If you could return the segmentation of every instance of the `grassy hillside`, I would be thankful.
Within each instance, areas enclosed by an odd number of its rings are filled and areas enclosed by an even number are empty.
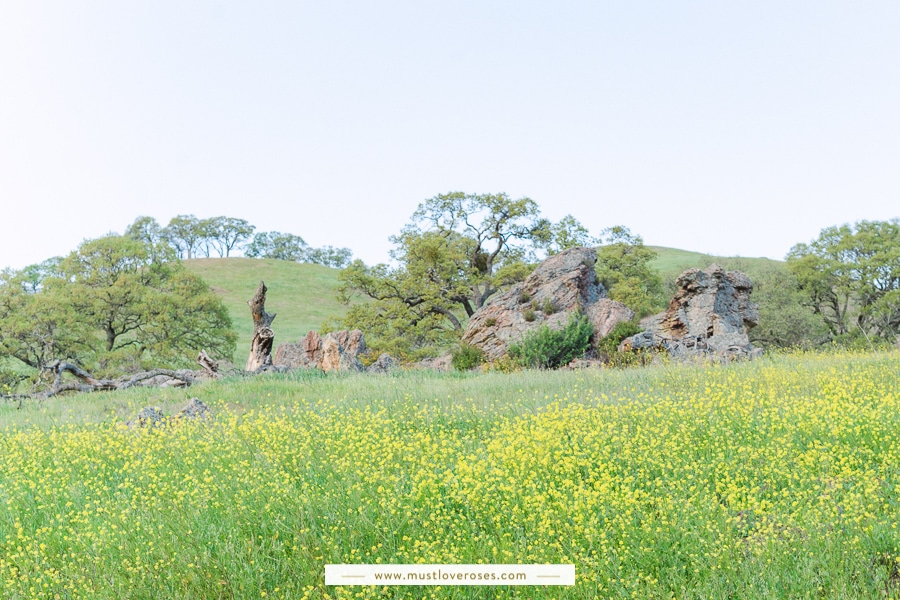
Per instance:
[[[655,246],[648,246],[659,254],[652,264],[659,272],[665,285],[673,281],[685,270],[691,268],[704,268],[715,262],[727,268],[743,270],[752,276],[753,272],[759,270],[782,264],[781,262],[766,258],[724,257],[718,257],[707,254],[679,249]]]
[[[239,336],[237,353],[234,359],[239,366],[246,358],[252,336],[252,321],[247,303],[254,293],[261,279],[265,282],[268,289],[266,307],[267,312],[278,314],[272,325],[276,335],[275,344],[297,341],[310,330],[318,330],[323,321],[331,317],[341,317],[346,309],[335,299],[338,270],[324,266],[269,259],[227,258],[210,258],[185,261],[187,268],[200,276],[224,299]]]

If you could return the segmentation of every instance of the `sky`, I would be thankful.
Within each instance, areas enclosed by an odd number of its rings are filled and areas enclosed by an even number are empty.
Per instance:
[[[62,1],[3,0],[0,11],[0,266],[17,268],[72,251],[83,240],[123,230],[140,215],[153,216],[163,225],[178,214],[242,217],[261,230],[299,234],[311,245],[348,247],[369,265],[388,260],[389,237],[402,229],[419,203],[441,193],[457,191],[531,197],[553,221],[571,213],[593,232],[623,224],[652,244],[721,255],[783,257],[794,244],[813,240],[824,226],[900,216],[900,2],[888,1],[699,2],[517,1],[372,2]]]

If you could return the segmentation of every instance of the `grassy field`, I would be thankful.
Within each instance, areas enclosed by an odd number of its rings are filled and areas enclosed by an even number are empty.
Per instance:
[[[657,253],[657,257],[651,264],[660,274],[665,284],[672,282],[685,270],[691,268],[705,268],[716,261],[724,267],[752,272],[756,269],[770,267],[780,262],[765,258],[719,257],[692,251],[664,247],[650,246]]]
[[[749,363],[702,367],[660,365],[642,370],[465,374],[405,372],[387,376],[337,375],[303,372],[209,383],[186,390],[130,390],[0,406],[0,597],[7,598],[633,598],[879,598],[900,596],[900,378],[897,352],[885,354],[771,357]],[[388,588],[324,587],[323,564],[342,563],[575,563],[578,583],[574,588]],[[160,405],[169,415],[195,395],[214,407],[214,419],[135,431],[122,426],[142,405]]]
[[[236,362],[240,365],[246,358],[252,336],[253,327],[248,302],[255,292],[260,280],[265,281],[268,289],[266,308],[268,312],[278,314],[272,326],[276,334],[275,343],[295,342],[311,330],[318,330],[325,319],[343,316],[346,308],[336,300],[337,270],[325,266],[267,259],[230,258],[211,258],[184,261],[188,269],[202,277],[225,302],[239,336]]]

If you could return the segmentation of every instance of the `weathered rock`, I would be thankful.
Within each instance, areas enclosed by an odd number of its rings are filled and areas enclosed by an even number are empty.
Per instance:
[[[746,332],[759,323],[758,305],[750,301],[752,283],[746,274],[736,271],[725,271],[721,266],[714,264],[703,270],[694,268],[684,271],[677,280],[678,291],[665,312],[643,320],[641,324],[647,330],[625,339],[619,347],[620,351],[647,349],[664,349],[673,354],[710,354],[729,358],[752,355],[755,351]]]
[[[611,333],[617,324],[630,321],[634,316],[634,311],[621,303],[604,297],[589,305],[585,308],[585,313],[592,323],[594,327],[594,333],[591,339],[591,346],[596,347],[599,341]]]
[[[447,372],[452,370],[452,355],[448,353],[438,357],[423,359],[409,366],[415,368],[428,369]]]
[[[346,330],[336,331],[326,335],[334,338],[342,349],[343,353],[354,357],[362,354],[366,354],[368,350],[364,338],[362,331],[356,329],[351,331]]]
[[[363,368],[358,358],[359,354],[364,354],[367,350],[363,334],[358,330],[348,331],[344,330],[321,335],[312,330],[297,343],[289,343],[281,344],[277,347],[273,361],[276,367],[293,368],[317,368],[327,372],[336,370],[345,371],[361,371]]]
[[[375,362],[370,365],[365,371],[369,373],[386,373],[398,367],[397,361],[387,353],[382,353]]]
[[[594,327],[593,345],[606,335],[619,323],[633,318],[634,313],[623,304],[606,298],[606,291],[597,279],[595,271],[596,253],[592,248],[572,248],[544,260],[525,281],[494,297],[471,317],[462,338],[463,342],[480,348],[488,361],[497,359],[506,354],[510,345],[518,341],[530,330],[544,324],[554,329],[561,329],[568,321],[570,314],[577,311],[583,312],[591,321]]]
[[[322,348],[322,361],[317,367],[326,372],[335,371],[358,371],[362,370],[362,366],[355,354],[351,354],[339,341],[340,337],[328,334],[322,338],[321,350]]]
[[[127,423],[127,427],[153,427],[163,422],[164,416],[159,407],[146,407],[139,411],[134,420]]]
[[[197,398],[192,398],[184,408],[183,408],[177,413],[176,418],[197,419],[205,419],[211,416],[212,413],[210,407]]]
[[[579,370],[591,368],[600,368],[604,365],[603,361],[596,359],[573,359],[571,362],[561,368],[563,370]]]

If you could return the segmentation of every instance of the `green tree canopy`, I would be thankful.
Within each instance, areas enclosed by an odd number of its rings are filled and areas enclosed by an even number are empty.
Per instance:
[[[823,229],[817,239],[808,244],[797,244],[787,256],[787,266],[797,278],[807,304],[824,319],[833,336],[840,338],[861,336],[869,340],[876,338],[893,341],[900,332],[900,218],[887,221],[861,221],[852,226],[847,224]]]
[[[58,264],[57,272],[42,278],[37,287],[28,278],[28,270],[18,273],[7,273],[0,281],[0,351],[39,369],[55,359],[74,360],[84,365],[97,365],[113,369],[127,366],[184,365],[192,363],[195,353],[202,348],[219,357],[231,358],[236,338],[225,305],[197,276],[186,271],[171,249],[162,245],[151,245],[127,236],[112,235],[85,242]]]
[[[260,232],[255,235],[253,241],[246,247],[245,256],[253,258],[267,258],[291,261],[301,261],[305,258],[308,245],[301,237],[290,233],[272,232]]]
[[[34,271],[27,267],[19,272],[8,270],[0,274],[0,356],[11,356],[36,369],[40,369],[56,359],[75,360],[80,356],[93,353],[95,349],[94,333],[74,307],[59,296],[47,290],[43,285],[44,277],[37,286],[32,276]]]
[[[229,257],[231,252],[238,246],[248,240],[249,240],[256,228],[246,220],[232,217],[219,216],[202,221],[202,225],[206,239],[206,253],[208,258],[210,248],[214,249],[220,257]]]
[[[602,246],[598,248],[596,269],[598,276],[606,289],[610,298],[621,302],[635,311],[638,318],[652,314],[664,307],[663,287],[660,277],[651,264],[656,255],[653,250],[644,246],[643,239],[623,226],[615,226],[602,231]]]
[[[563,248],[581,238],[583,227],[571,217],[555,229],[551,222],[541,218],[537,204],[529,198],[512,199],[506,193],[478,195],[456,192],[433,197],[419,205],[407,226],[393,238],[392,265],[367,266],[356,260],[340,273],[340,298],[348,304],[355,297],[363,297],[366,302],[352,306],[343,322],[347,327],[358,327],[365,331],[372,347],[408,357],[432,353],[458,339],[467,319],[500,289],[523,279],[531,271],[540,251]]]
[[[135,239],[149,245],[159,244],[164,241],[164,232],[162,228],[155,218],[147,216],[139,216],[136,220],[125,229],[125,236]]]
[[[304,261],[305,262],[327,266],[334,268],[344,268],[348,266],[352,259],[352,251],[348,248],[337,248],[329,245],[318,248],[309,248],[305,254]]]
[[[179,258],[192,259],[198,256],[208,235],[206,224],[194,215],[178,215],[170,220],[169,224],[162,230],[162,234],[167,243],[173,247],[177,253]]]

